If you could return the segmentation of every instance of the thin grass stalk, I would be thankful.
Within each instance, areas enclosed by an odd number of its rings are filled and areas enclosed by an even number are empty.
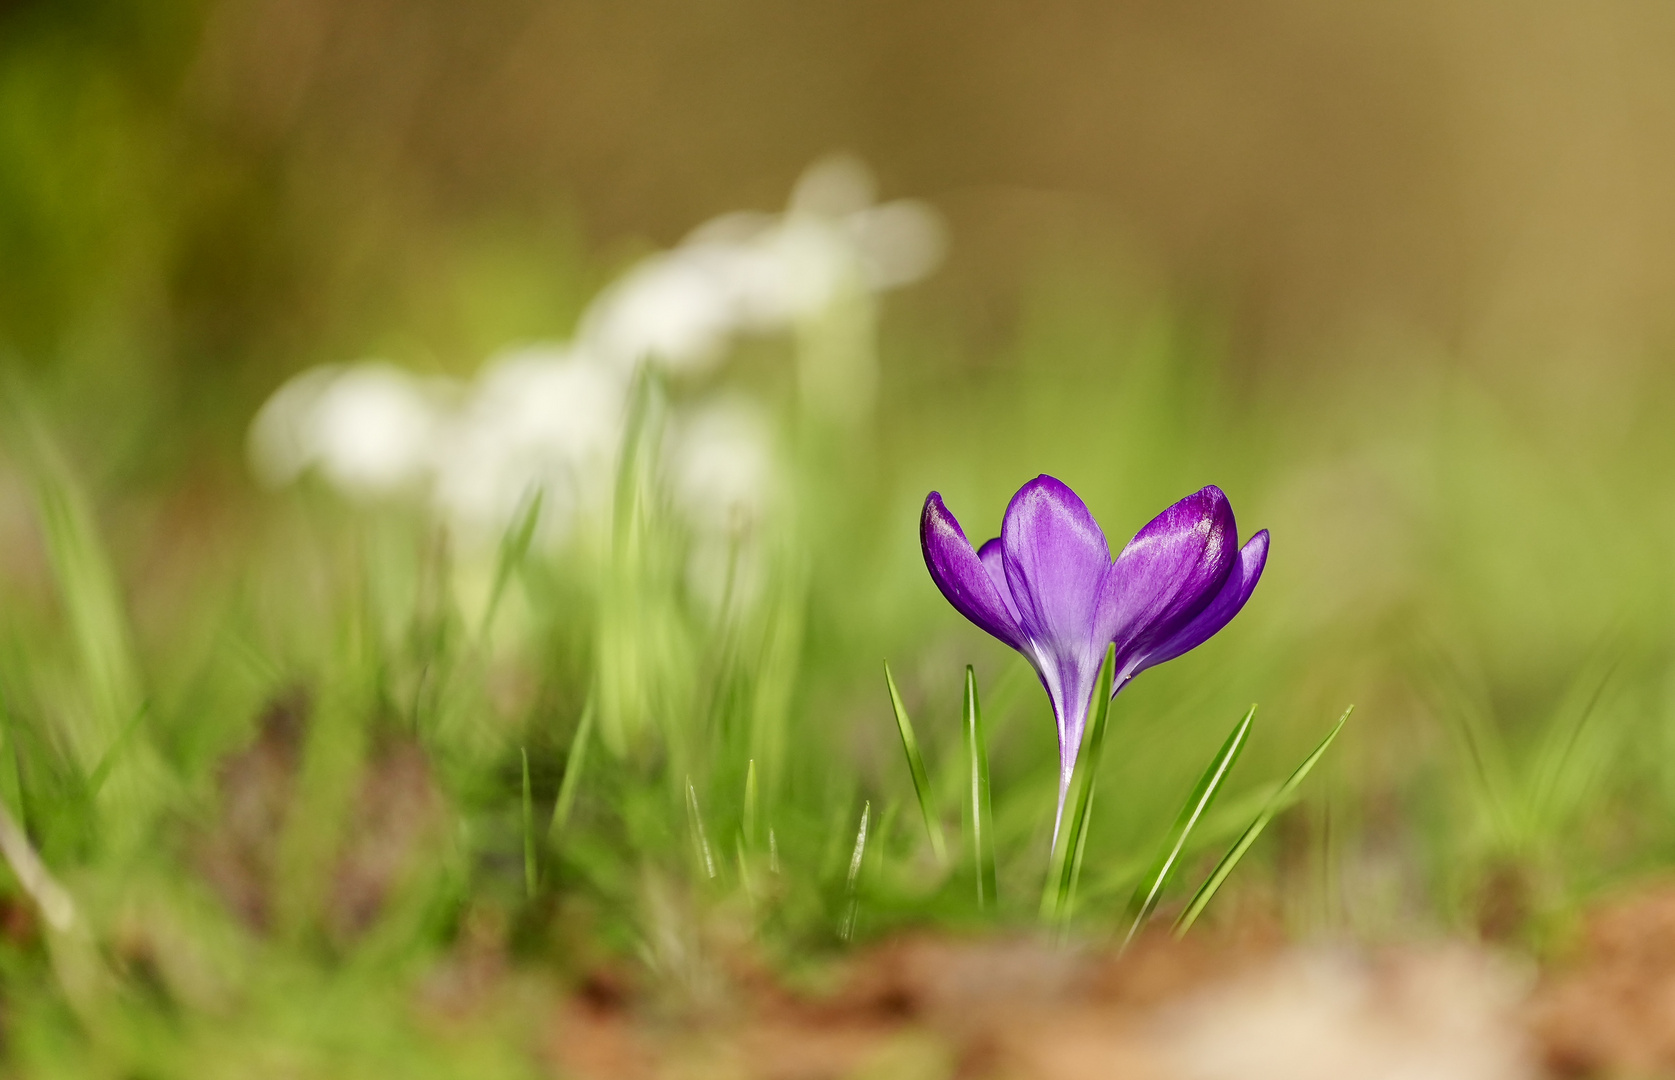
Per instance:
[[[531,776],[527,748],[520,747],[522,775],[521,810],[522,810],[524,873],[527,898],[534,899],[537,887],[537,868]]]
[[[1301,783],[1322,757],[1343,728],[1353,711],[1353,704],[1345,712],[1324,739],[1272,796],[1245,831],[1223,857],[1189,902],[1174,925],[1173,932],[1177,938],[1183,936],[1190,928],[1239,862],[1274,817],[1288,806]]]
[[[996,873],[994,855],[989,763],[986,750],[986,741],[974,669],[966,665],[963,710],[963,729],[970,782],[971,817],[972,827],[971,842],[979,910],[985,910],[994,905],[997,899]]]
[[[689,774],[686,778],[686,801],[690,827],[698,862],[708,878],[714,880],[717,875],[717,869],[702,818],[693,782]]]
[[[81,676],[90,692],[106,748],[113,745],[142,703],[141,677],[119,583],[106,547],[98,533],[94,512],[86,495],[45,430],[31,422],[35,454],[34,483],[35,507],[55,580],[79,654]]]
[[[4,740],[3,758],[0,758],[0,804],[13,813],[18,827],[27,835],[29,820],[24,795],[16,724],[3,692],[0,692],[0,735]]]
[[[745,784],[742,831],[742,839],[746,845],[753,848],[756,842],[756,832],[758,812],[759,794],[756,759],[752,758],[748,760]]]
[[[864,804],[846,880],[846,891],[847,903],[839,934],[841,940],[846,942],[852,939],[858,911],[858,884],[866,849],[870,819],[870,800]]]
[[[745,839],[741,829],[735,836],[735,855],[739,876],[740,884],[747,900],[753,907],[756,901],[756,891],[752,874],[750,870]]]
[[[565,768],[548,831],[548,843],[554,842],[565,829],[572,811],[587,758],[587,753],[596,715],[596,698],[590,690],[566,758]]]
[[[479,640],[486,640],[506,590],[514,573],[522,566],[527,557],[541,515],[544,493],[538,486],[525,496],[511,524],[502,535],[495,573],[478,632]]]
[[[1061,928],[1067,925],[1073,916],[1083,868],[1085,864],[1085,852],[1089,829],[1083,828],[1080,832],[1069,866],[1069,883],[1062,900],[1062,906],[1058,915]],[[1093,806],[1097,791],[1090,787],[1088,791],[1086,817],[1091,820]]]
[[[947,865],[946,844],[942,829],[932,806],[932,794],[927,774],[911,722],[887,661],[884,666],[889,696],[925,825],[934,854],[939,864]]]
[[[1588,756],[1585,752],[1599,726],[1593,722],[1623,658],[1619,650],[1612,650],[1616,655],[1606,654],[1609,644],[1599,650],[1602,654],[1587,665],[1572,682],[1567,698],[1573,696],[1577,686],[1592,682],[1592,689],[1572,722],[1561,723],[1568,709],[1562,706],[1547,723],[1531,774],[1523,817],[1530,832],[1537,837],[1555,832],[1563,815],[1567,795],[1575,793],[1584,781]]]
[[[48,926],[59,934],[67,932],[77,923],[77,908],[71,896],[45,866],[23,829],[4,806],[0,806],[0,851],[22,890],[34,903]]]
[[[609,560],[599,599],[598,644],[595,657],[600,740],[612,755],[622,760],[636,744],[651,710],[652,680],[645,661],[646,635],[646,506],[649,496],[649,472],[657,425],[657,387],[654,374],[642,367],[634,377],[619,455],[612,506]],[[680,769],[672,769],[667,776],[677,798]]]
[[[89,798],[97,798],[112,770],[120,759],[122,752],[134,738],[149,711],[149,701],[141,701],[133,716],[124,725],[108,748],[103,753],[87,779],[87,793]]]
[[[1242,717],[1201,776],[1179,814],[1152,866],[1136,887],[1129,904],[1130,925],[1123,943],[1124,949],[1132,941],[1156,908],[1165,887],[1177,868],[1182,853],[1191,834],[1218,794],[1246,744],[1256,710],[1254,703]]]

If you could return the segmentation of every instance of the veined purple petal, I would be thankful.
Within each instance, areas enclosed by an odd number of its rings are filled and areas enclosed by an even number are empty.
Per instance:
[[[1151,647],[1134,666],[1135,671],[1166,662],[1200,645],[1222,629],[1243,607],[1251,595],[1264,569],[1269,547],[1269,535],[1266,529],[1257,533],[1243,546],[1233,567],[1221,589],[1204,609],[1168,638]]]
[[[1120,660],[1131,660],[1150,653],[1189,623],[1215,599],[1233,568],[1238,529],[1225,493],[1211,485],[1173,504],[1140,530],[1118,556],[1104,584],[1099,606],[1097,638],[1115,642]],[[1118,677],[1137,670],[1124,662]]]
[[[1074,762],[1098,665],[1103,657],[1106,640],[1095,634],[1095,619],[1102,588],[1112,566],[1107,539],[1080,498],[1059,480],[1043,474],[1022,487],[1008,506],[1001,532],[1001,559],[1029,656],[1053,700],[1060,730],[1061,765],[1067,777]]]
[[[1031,639],[1044,644],[1084,647],[1092,626],[1100,586],[1111,565],[1109,546],[1103,533],[1081,499],[1058,479],[1043,475],[1027,483],[1011,500],[1004,518],[1001,536],[1002,563],[1022,628]]]
[[[1003,600],[1015,624],[1019,623],[1019,615],[1005,574],[1002,545],[1000,537],[994,537],[979,548],[977,554]]]
[[[979,627],[1014,648],[1023,648],[1023,637],[1008,596],[1004,598],[955,518],[945,507],[939,493],[933,491],[927,497],[921,519],[921,543],[926,564],[933,580],[950,604]]]

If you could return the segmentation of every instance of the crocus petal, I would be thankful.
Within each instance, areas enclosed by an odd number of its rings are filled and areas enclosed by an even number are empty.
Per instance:
[[[978,549],[978,556],[1004,602],[1015,624],[1020,622],[1018,610],[1011,593],[1011,589],[1005,574],[1003,550],[1000,537],[996,537],[988,541]]]
[[[1149,654],[1190,622],[1217,597],[1234,564],[1237,524],[1225,494],[1213,484],[1173,504],[1140,530],[1118,556],[1103,586],[1096,627],[1100,642],[1113,641],[1119,651],[1120,677],[1134,673],[1133,659]]]
[[[1043,475],[1025,485],[1010,501],[1003,523],[1001,539],[1003,565],[1026,644],[1024,648],[1053,700],[1060,731],[1061,797],[1077,755],[1091,690],[1106,643],[1094,633],[1094,618],[1106,576],[1112,568],[1107,540],[1081,499],[1058,479]]]
[[[921,520],[921,544],[927,567],[936,585],[951,604],[976,625],[1014,648],[1023,648],[1023,637],[1008,596],[1004,598],[953,515],[946,508],[939,493],[933,491],[927,497]]]
[[[1023,630],[1033,641],[1055,648],[1072,646],[1085,650],[1101,585],[1111,565],[1108,541],[1083,502],[1071,489],[1053,477],[1042,475],[1026,484],[1012,499],[1004,517],[1001,539],[1003,564]]]
[[[1144,656],[1136,658],[1134,671],[1157,665],[1179,656],[1203,643],[1222,629],[1243,607],[1251,595],[1264,569],[1269,547],[1269,533],[1263,529],[1253,536],[1239,552],[1238,557],[1222,588],[1204,609],[1168,638],[1151,647]]]

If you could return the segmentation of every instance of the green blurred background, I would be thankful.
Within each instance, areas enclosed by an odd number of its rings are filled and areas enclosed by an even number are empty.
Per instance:
[[[256,737],[260,712],[300,682],[347,715],[418,712],[438,633],[425,529],[395,512],[362,519],[318,489],[283,496],[258,490],[244,460],[250,418],[287,376],[315,364],[381,356],[414,371],[465,377],[507,343],[568,337],[590,297],[632,262],[725,210],[778,208],[809,161],[845,149],[876,169],[883,196],[924,198],[945,217],[951,244],[937,275],[884,301],[877,414],[815,452],[798,557],[808,592],[788,709],[805,779],[839,754],[831,791],[802,788],[803,811],[854,820],[861,796],[912,804],[876,665],[893,659],[954,806],[958,677],[968,661],[1003,695],[995,739],[997,812],[1017,851],[1014,884],[1039,871],[1040,806],[1053,755],[1045,706],[1009,656],[946,609],[919,564],[915,519],[926,490],[940,489],[977,540],[993,534],[1008,494],[1039,471],[1072,483],[1119,542],[1165,504],[1210,481],[1229,491],[1245,532],[1270,527],[1274,556],[1251,608],[1215,643],[1146,677],[1118,701],[1129,730],[1109,762],[1112,789],[1091,847],[1118,891],[1244,703],[1264,704],[1247,787],[1284,774],[1349,701],[1360,709],[1318,791],[1249,874],[1296,926],[1386,934],[1438,926],[1541,940],[1543,918],[1675,857],[1675,456],[1670,301],[1675,295],[1675,12],[1657,4],[1233,2],[1209,8],[1130,2],[851,4],[373,0],[5,0],[0,5],[0,353],[8,403],[0,456],[0,610],[9,708],[36,737],[31,834],[53,864],[99,866],[79,828],[49,824],[122,738],[121,702],[153,702],[141,730],[176,787],[171,815],[213,819],[215,763]],[[537,801],[550,807],[585,688],[592,611],[562,567],[527,586],[540,642],[483,674],[474,702],[489,736],[431,743],[451,804],[472,809],[487,892],[517,894],[517,749],[532,747]],[[784,397],[769,349],[716,377]],[[53,719],[80,707],[107,716],[87,749]],[[609,898],[608,852],[579,874]],[[901,809],[898,848],[913,851],[911,809]],[[330,749],[308,776],[331,789]]]

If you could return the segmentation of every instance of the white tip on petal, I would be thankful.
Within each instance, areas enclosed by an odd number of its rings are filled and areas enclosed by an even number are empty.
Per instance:
[[[871,171],[861,159],[850,153],[836,153],[821,158],[805,169],[794,187],[789,206],[790,212],[832,217],[840,217],[863,209],[873,204],[876,197],[876,181]]]

